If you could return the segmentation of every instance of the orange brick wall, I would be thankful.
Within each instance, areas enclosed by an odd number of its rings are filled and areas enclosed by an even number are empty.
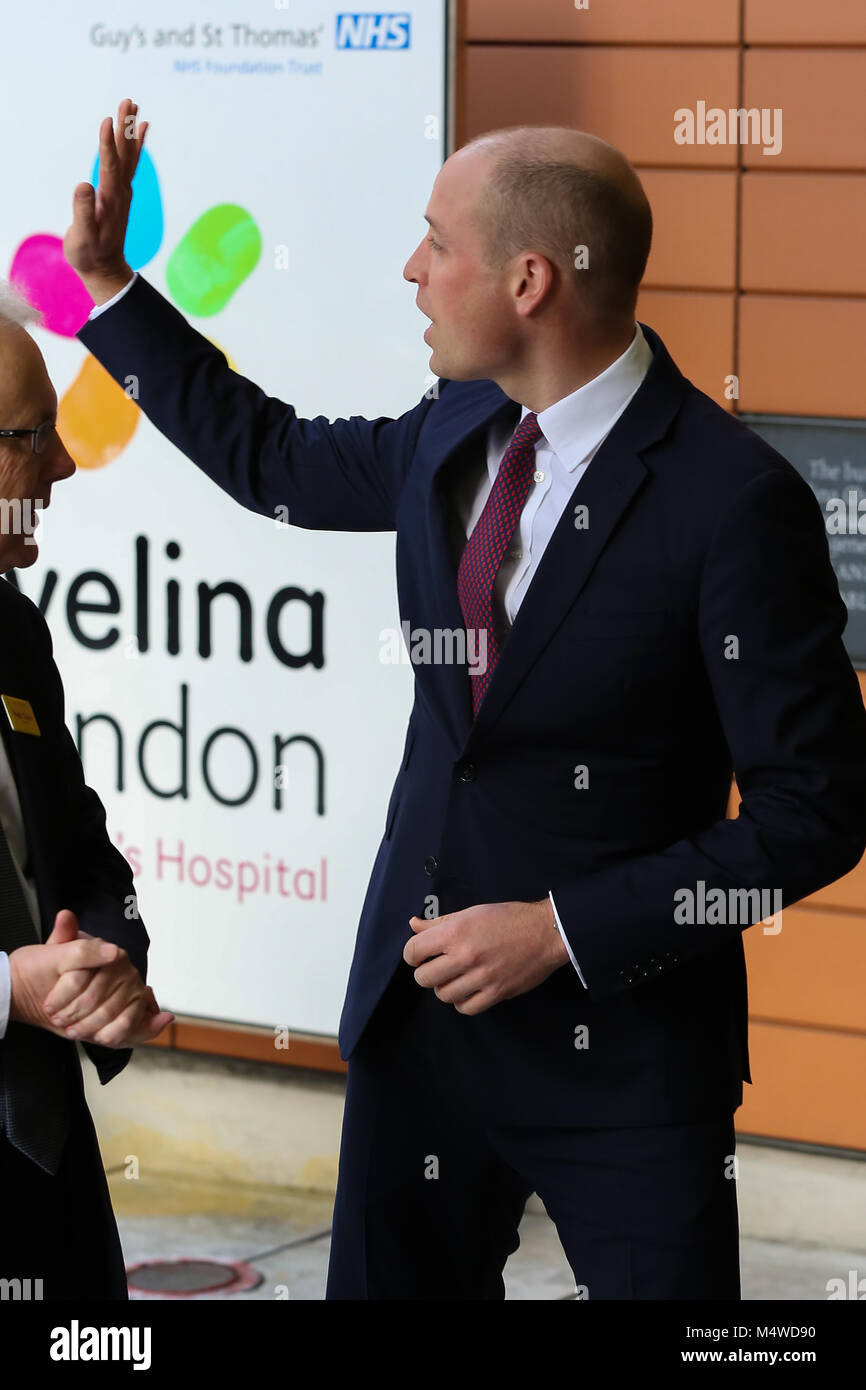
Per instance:
[[[581,11],[569,0],[464,0],[458,11],[457,145],[492,128],[518,124],[565,124],[588,130],[618,145],[638,169],[653,207],[656,235],[637,314],[658,330],[686,375],[728,410],[757,413],[862,418],[866,415],[866,252],[866,5],[863,0],[652,0],[593,0]],[[740,1131],[866,1150],[866,859],[851,875],[785,912],[779,935],[747,931],[753,1078],[738,1118]],[[782,109],[782,151],[768,156],[756,145],[676,144],[674,111],[707,107]],[[728,378],[739,381],[738,399],[725,398]]]

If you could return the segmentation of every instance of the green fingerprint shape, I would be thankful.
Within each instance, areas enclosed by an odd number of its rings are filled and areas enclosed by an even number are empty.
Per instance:
[[[185,312],[202,317],[211,316],[221,311],[257,263],[261,253],[261,236],[255,220],[247,210],[237,205],[227,203],[213,206],[196,220],[172,252],[166,267],[166,282],[173,299]]]

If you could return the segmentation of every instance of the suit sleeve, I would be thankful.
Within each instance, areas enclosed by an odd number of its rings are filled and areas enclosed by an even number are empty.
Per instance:
[[[228,494],[249,509],[303,528],[342,531],[385,531],[395,529],[397,505],[426,414],[436,401],[432,395],[398,418],[300,419],[292,406],[270,396],[228,366],[224,354],[190,324],[141,274],[116,303],[82,327],[77,336],[122,387],[132,394],[157,429]]]
[[[63,794],[66,820],[64,842],[58,849],[64,859],[61,877],[68,896],[64,904],[76,913],[81,930],[122,947],[141,976],[146,981],[149,938],[139,915],[132,871],[124,856],[112,844],[107,831],[104,806],[96,792],[87,785],[77,748],[65,722],[65,698],[60,674],[53,658],[53,646],[49,628],[41,614],[36,615],[48,680],[48,696],[52,709],[54,727],[61,730],[58,778]],[[114,1049],[91,1043],[82,1044],[96,1067],[103,1085],[125,1067],[132,1054],[132,1049]]]
[[[763,902],[788,906],[852,870],[866,847],[866,717],[858,683],[841,639],[847,615],[830,562],[823,515],[811,489],[795,472],[778,469],[760,474],[743,487],[719,523],[706,554],[699,595],[699,636],[704,663],[730,752],[741,799],[738,818],[719,820],[666,848],[553,887],[558,913],[591,995],[611,996],[729,943],[733,935],[767,917]],[[687,922],[686,893],[709,895],[714,888],[725,894],[725,917],[707,909],[704,921]],[[731,890],[768,890],[760,909],[741,919],[745,896],[731,897]]]

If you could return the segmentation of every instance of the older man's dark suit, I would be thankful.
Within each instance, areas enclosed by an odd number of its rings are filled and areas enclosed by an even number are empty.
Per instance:
[[[557,1224],[578,1281],[595,1297],[737,1297],[736,1226],[730,1166],[731,1119],[749,1075],[743,921],[686,925],[674,919],[679,890],[771,889],[788,905],[852,869],[866,845],[866,715],[841,636],[847,616],[832,569],[819,504],[790,464],[681,376],[657,334],[643,327],[654,356],[647,376],[582,477],[538,567],[474,723],[465,667],[418,664],[406,743],[360,921],[339,1036],[349,1072],[329,1297],[501,1297],[501,1272],[528,1191],[538,1190]],[[266,515],[287,504],[292,525],[333,530],[396,531],[400,615],[415,630],[462,628],[449,537],[451,480],[482,456],[490,425],[519,419],[519,408],[493,381],[446,381],[398,419],[305,419],[228,368],[222,355],[142,279],[79,336],[119,382],[137,377],[142,408],[168,438],[241,504]],[[411,914],[449,913],[477,903],[542,900],[551,888],[587,990],[567,963],[539,987],[471,1018],[416,987],[401,959]],[[738,818],[725,818],[733,771],[742,797]]]
[[[37,890],[43,940],[50,934],[57,911],[67,907],[77,914],[81,930],[122,946],[144,979],[149,937],[136,916],[132,874],[125,859],[109,842],[101,800],[85,783],[78,753],[64,722],[64,696],[48,629],[36,606],[16,590],[14,580],[0,582],[0,692],[30,701],[42,736],[16,733],[0,709],[0,729],[21,802],[31,873]],[[0,1046],[0,1116],[4,1115],[8,1067],[3,1067],[13,1036],[17,1047],[38,1048],[60,1076],[70,1123],[58,1171],[53,1175],[19,1152],[0,1131],[0,1278],[42,1280],[42,1298],[127,1297],[124,1266],[97,1141],[84,1096],[81,1068],[74,1042],[11,1020]],[[128,1063],[132,1051],[84,1044],[104,1085]]]

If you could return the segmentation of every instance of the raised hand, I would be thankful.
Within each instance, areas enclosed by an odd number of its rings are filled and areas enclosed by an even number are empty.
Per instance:
[[[137,126],[137,105],[130,99],[124,99],[117,108],[116,129],[111,117],[104,118],[99,131],[99,180],[96,190],[88,183],[77,184],[73,197],[73,221],[64,238],[63,245],[65,259],[79,275],[96,304],[105,302],[128,282],[133,273],[124,257],[124,245],[132,195],[132,182],[148,127],[147,121]]]

